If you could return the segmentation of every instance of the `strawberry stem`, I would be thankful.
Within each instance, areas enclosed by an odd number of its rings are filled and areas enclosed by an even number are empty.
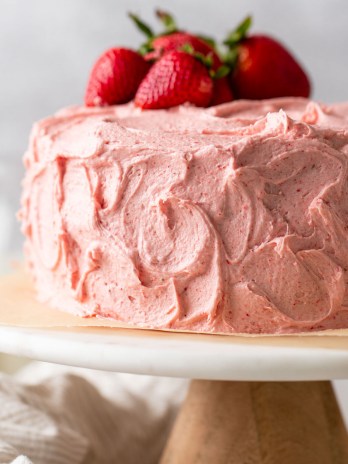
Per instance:
[[[157,18],[161,21],[165,28],[165,34],[170,34],[178,31],[178,29],[175,21],[173,16],[169,13],[165,11],[158,9],[157,8],[156,13]]]
[[[194,49],[192,45],[188,43],[185,44],[180,48],[184,51],[189,54],[193,55],[195,53]]]
[[[223,43],[228,46],[231,47],[235,47],[239,42],[245,38],[251,26],[252,22],[252,18],[251,16],[247,16],[237,27],[237,28],[230,33],[224,41]]]
[[[211,77],[216,80],[219,79],[220,79],[226,76],[230,73],[231,69],[231,67],[227,65],[223,64],[225,65],[221,65],[216,71],[212,70],[210,72]]]
[[[205,35],[199,34],[198,33],[197,37],[209,45],[213,48],[216,49],[216,40],[211,37]]]
[[[130,12],[128,15],[130,18],[135,24],[139,30],[147,36],[149,40],[155,37],[153,30],[136,15]]]
[[[205,55],[199,52],[195,51],[192,45],[187,43],[188,44],[184,44],[181,48],[181,50],[191,55],[196,59],[202,63],[203,65],[209,69],[212,67],[213,63],[213,54],[211,53],[207,53],[209,54]]]

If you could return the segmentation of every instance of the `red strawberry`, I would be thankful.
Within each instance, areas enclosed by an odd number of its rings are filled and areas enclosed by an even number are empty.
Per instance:
[[[154,64],[140,85],[135,97],[135,104],[144,109],[156,109],[173,107],[188,102],[198,106],[204,107],[208,106],[212,98],[213,92],[213,81],[206,66],[191,54],[181,51],[172,51],[167,53]]]
[[[123,48],[111,48],[101,55],[95,64],[91,72],[87,86],[85,96],[85,104],[88,106],[102,106],[128,102],[133,98],[141,81],[142,81],[150,66],[139,53],[129,49]]]
[[[222,78],[214,80],[214,87],[213,98],[210,104],[213,106],[229,102],[233,100],[234,100],[233,92],[232,92],[228,77],[222,77]]]
[[[214,48],[206,42],[195,36],[185,32],[174,32],[174,33],[157,37],[151,41],[152,51],[145,55],[145,59],[156,60],[166,53],[175,50],[181,50],[186,45],[190,45],[194,51],[200,53],[204,56],[210,55],[212,58],[212,69],[217,69],[222,63]]]
[[[208,38],[204,39],[183,31],[179,31],[173,17],[167,12],[160,10],[156,10],[156,15],[164,25],[164,32],[160,35],[156,36],[150,26],[143,22],[137,15],[131,14],[129,15],[140,31],[147,36],[147,42],[141,46],[141,50],[146,60],[151,61],[156,61],[164,54],[176,50],[181,50],[188,45],[196,52],[201,53],[204,57],[212,56],[212,69],[215,70],[222,65],[221,60],[215,50],[213,40]]]
[[[234,71],[231,76],[232,78],[232,84],[236,97],[247,99],[263,99],[289,96],[308,97],[310,94],[310,83],[308,78],[304,71],[296,60],[284,46],[270,37],[262,35],[255,35],[246,37],[247,32],[251,24],[251,18],[248,17],[232,32],[224,43],[230,47],[230,54],[234,67]]]
[[[238,47],[238,56],[234,73],[232,77],[233,87],[238,98],[253,99],[263,99],[287,96],[304,97],[309,97],[310,93],[310,83],[304,71],[291,54],[278,42],[270,37],[258,35],[254,35],[243,40]]]

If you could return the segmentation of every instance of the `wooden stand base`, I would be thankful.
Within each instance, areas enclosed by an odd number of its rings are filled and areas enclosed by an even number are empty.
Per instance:
[[[191,383],[188,395],[177,419],[161,460],[162,464],[348,464],[348,444],[347,435],[331,384],[327,382],[240,382],[200,381],[196,380]]]

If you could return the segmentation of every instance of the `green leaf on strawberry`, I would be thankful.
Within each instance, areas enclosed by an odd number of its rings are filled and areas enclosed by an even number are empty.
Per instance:
[[[231,71],[231,70],[230,66],[225,65],[221,65],[216,71],[211,70],[211,75],[213,79],[220,79],[226,77]]]
[[[209,69],[212,67],[213,63],[213,57],[211,52],[206,55],[200,52],[196,51],[195,50],[191,43],[187,43],[180,47],[179,49],[191,55],[199,61],[206,67]]]
[[[239,43],[239,42],[245,38],[252,24],[252,18],[251,16],[247,16],[227,37],[224,41],[224,44],[229,46],[230,47],[234,46]]]
[[[171,34],[178,31],[178,29],[175,21],[172,15],[169,13],[159,9],[158,10],[157,8],[156,13],[157,18],[161,21],[165,28],[165,33],[167,34]]]
[[[132,20],[140,31],[146,35],[150,40],[155,37],[155,35],[153,31],[150,26],[149,26],[141,20],[138,16],[133,13],[129,12],[128,15]]]

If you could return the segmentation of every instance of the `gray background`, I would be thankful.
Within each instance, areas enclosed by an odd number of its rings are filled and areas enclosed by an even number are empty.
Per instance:
[[[347,0],[249,0],[239,1],[215,0],[170,0],[164,1],[142,0],[0,0],[0,58],[1,62],[0,151],[1,156],[19,157],[26,145],[28,134],[32,121],[51,113],[61,107],[82,101],[86,81],[91,65],[100,52],[113,45],[137,46],[142,38],[125,14],[129,10],[139,12],[147,21],[154,21],[152,11],[157,4],[174,12],[182,27],[215,35],[221,38],[248,13],[254,13],[254,31],[265,31],[279,38],[294,51],[310,73],[314,86],[314,97],[327,102],[348,99],[347,83],[348,79],[348,4]]]

